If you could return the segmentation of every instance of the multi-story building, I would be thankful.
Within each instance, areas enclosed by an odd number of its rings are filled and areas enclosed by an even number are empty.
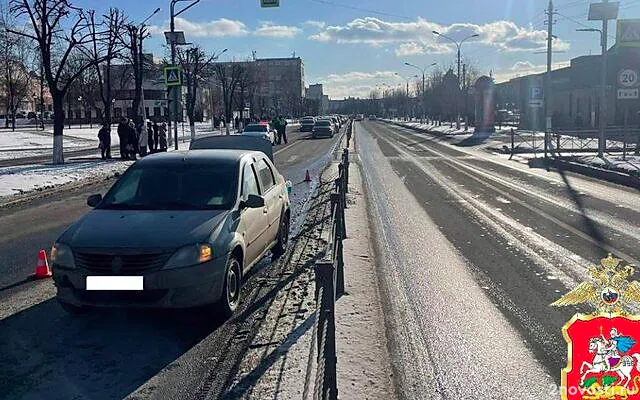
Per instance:
[[[304,77],[304,66],[300,57],[290,58],[257,59],[248,61],[215,63],[211,68],[211,77],[202,85],[202,92],[200,104],[206,117],[224,114],[224,99],[221,79],[227,79],[225,86],[230,87],[235,80],[232,110],[236,116],[243,110],[251,115],[260,116],[271,116],[276,115],[297,116],[302,113],[305,92]],[[224,77],[218,76],[214,73],[216,69],[224,71]]]
[[[569,66],[551,71],[550,75],[551,85],[551,93],[545,97],[551,98],[552,127],[560,129],[587,128],[595,129],[599,125],[600,111],[600,88],[602,61],[602,55],[582,56],[572,59]],[[516,78],[496,85],[496,105],[498,109],[513,110],[520,113],[521,128],[543,130],[545,125],[543,102],[532,98],[534,92],[544,88],[545,72]],[[626,107],[628,114],[628,123],[633,126],[640,124],[640,100],[621,100],[617,99],[618,73],[625,69],[637,70],[640,63],[640,48],[618,48],[614,46],[607,53],[606,108],[606,124],[611,125],[623,125]]]

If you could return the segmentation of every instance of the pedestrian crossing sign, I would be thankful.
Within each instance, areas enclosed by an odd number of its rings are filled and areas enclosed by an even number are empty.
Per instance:
[[[167,87],[176,86],[182,86],[182,77],[181,68],[176,66],[164,67],[164,74],[165,84]]]

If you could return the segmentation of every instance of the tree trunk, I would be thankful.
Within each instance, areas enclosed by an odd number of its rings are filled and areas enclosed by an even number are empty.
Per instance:
[[[64,109],[63,100],[63,94],[56,93],[52,94],[53,100],[54,121],[53,144],[53,164],[60,164],[64,163],[63,146]]]
[[[190,126],[191,136],[191,141],[193,141],[197,138],[196,137],[195,123],[191,118],[189,122]]]

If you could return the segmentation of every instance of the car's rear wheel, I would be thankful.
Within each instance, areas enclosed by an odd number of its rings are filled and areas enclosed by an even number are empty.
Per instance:
[[[275,245],[272,249],[273,255],[277,257],[285,253],[287,246],[289,238],[290,223],[289,218],[286,213],[281,220],[280,227],[278,233],[277,243]]]
[[[85,306],[78,306],[68,303],[59,300],[58,302],[65,312],[76,315],[81,314],[83,314],[89,311],[89,308]]]
[[[231,255],[227,263],[223,287],[223,292],[221,297],[216,304],[215,307],[216,312],[223,318],[227,318],[231,317],[239,305],[241,288],[241,268],[240,263],[234,255]]]

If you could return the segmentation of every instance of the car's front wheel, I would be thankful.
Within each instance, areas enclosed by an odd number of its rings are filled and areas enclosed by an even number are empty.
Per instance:
[[[239,305],[241,288],[241,264],[234,255],[231,255],[227,263],[222,295],[216,304],[215,307],[216,312],[223,318],[227,318],[231,317]]]

